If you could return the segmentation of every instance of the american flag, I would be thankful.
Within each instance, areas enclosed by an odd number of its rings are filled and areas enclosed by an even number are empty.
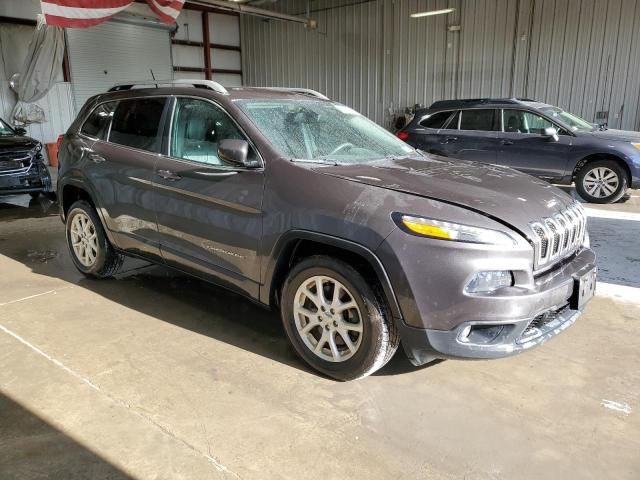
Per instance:
[[[47,24],[51,26],[78,28],[94,26],[107,20],[132,4],[136,0],[41,0],[42,13],[44,14]],[[168,24],[173,24],[180,12],[185,0],[146,0],[149,6],[162,21]]]

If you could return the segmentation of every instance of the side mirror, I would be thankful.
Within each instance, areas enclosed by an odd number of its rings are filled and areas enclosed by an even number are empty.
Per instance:
[[[544,129],[543,136],[546,137],[553,139],[555,142],[559,141],[559,137],[557,129],[553,127],[548,127]]]
[[[249,153],[249,145],[246,140],[232,139],[222,139],[218,145],[218,157],[225,162],[234,165],[248,167],[254,167],[258,165],[248,159]]]
[[[14,129],[17,135],[22,136],[26,135],[27,134],[27,130],[25,128],[19,127],[14,128]]]

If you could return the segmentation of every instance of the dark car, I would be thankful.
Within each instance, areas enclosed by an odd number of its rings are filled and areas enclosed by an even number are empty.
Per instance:
[[[50,173],[43,162],[42,152],[42,144],[36,140],[25,135],[27,130],[13,127],[0,118],[0,195],[7,195],[28,193],[35,198],[42,193],[50,192],[52,188]]]
[[[494,358],[520,353],[547,340],[572,325],[595,291],[595,253],[589,248],[584,210],[570,196],[550,184],[511,169],[453,161],[420,153],[358,113],[313,91],[292,89],[225,88],[211,81],[172,81],[151,89],[122,85],[87,101],[61,143],[58,192],[71,258],[81,272],[97,279],[114,275],[126,255],[134,255],[233,289],[266,307],[279,308],[288,338],[300,357],[322,373],[343,380],[367,376],[389,361],[401,341],[411,362],[418,365],[440,358]]]
[[[591,123],[558,107],[529,100],[513,99],[477,99],[434,102],[429,109],[418,110],[410,123],[396,134],[400,138],[416,148],[439,155],[511,167],[553,183],[568,185],[574,182],[578,192],[585,201],[596,203],[611,203],[620,200],[629,188],[640,188],[640,133],[608,129]]]

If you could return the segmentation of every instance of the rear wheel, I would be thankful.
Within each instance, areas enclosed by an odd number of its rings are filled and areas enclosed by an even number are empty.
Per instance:
[[[300,357],[316,370],[339,380],[351,380],[368,376],[386,364],[398,348],[399,336],[395,325],[387,312],[386,304],[374,291],[363,277],[349,265],[339,260],[324,256],[313,256],[302,261],[294,267],[284,285],[281,302],[281,311],[284,327],[289,339]]]
[[[123,263],[123,256],[114,250],[108,240],[96,211],[88,202],[81,200],[74,203],[70,208],[66,218],[66,230],[68,247],[74,264],[78,270],[87,276],[95,278],[107,278],[113,276]]]
[[[593,162],[587,164],[580,169],[575,179],[576,189],[581,197],[585,200],[592,203],[613,203],[618,201],[626,194],[628,181],[626,172],[618,163],[612,160],[601,160]]]

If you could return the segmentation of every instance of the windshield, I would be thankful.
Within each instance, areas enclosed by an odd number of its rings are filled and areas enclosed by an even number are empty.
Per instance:
[[[15,133],[11,127],[1,119],[0,120],[0,135],[15,135]]]
[[[284,157],[296,160],[351,164],[360,163],[393,157],[402,157],[414,152],[413,148],[404,143],[385,130],[355,111],[343,105],[315,100],[291,100],[281,99],[273,100],[239,100],[239,105],[261,132]]]
[[[558,120],[568,126],[574,131],[594,131],[594,125],[574,114],[565,111],[558,107],[549,106],[547,107],[542,107],[540,110],[551,117]]]

